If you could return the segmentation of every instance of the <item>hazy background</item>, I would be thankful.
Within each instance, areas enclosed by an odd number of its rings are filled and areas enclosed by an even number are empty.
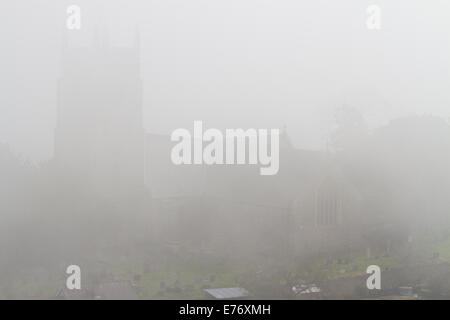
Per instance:
[[[375,1],[353,0],[338,1],[258,0],[186,0],[68,1],[42,0],[32,1],[17,0],[0,2],[0,35],[2,43],[0,53],[0,141],[8,143],[15,151],[38,162],[52,157],[56,109],[56,82],[59,75],[63,31],[65,26],[67,5],[78,4],[82,10],[82,29],[79,33],[80,42],[85,41],[83,32],[90,33],[95,25],[104,24],[110,28],[112,42],[129,45],[136,26],[141,30],[141,70],[144,88],[144,126],[147,131],[166,134],[179,127],[191,128],[193,120],[204,120],[207,126],[280,127],[286,125],[293,141],[298,148],[323,149],[334,124],[334,109],[344,104],[354,106],[362,112],[370,128],[377,127],[396,117],[413,114],[432,114],[449,118],[450,84],[450,2],[445,0],[423,1],[415,0]],[[382,24],[380,32],[366,29],[366,7],[375,3],[382,8]]]
[[[204,298],[206,288],[242,287],[260,298],[302,298],[294,287],[317,285],[322,289],[319,299],[412,296],[412,289],[423,298],[450,299],[450,45],[450,1],[279,0],[243,0],[13,1],[0,3],[0,88],[0,299],[43,298],[109,297],[114,291],[121,297],[152,299]],[[170,159],[170,134],[181,126],[192,130],[194,120],[203,121],[205,128],[288,128],[280,136],[280,170],[276,176],[260,176],[255,166],[175,166]],[[65,292],[66,268],[73,263],[82,267],[84,292]],[[366,267],[377,264],[383,272],[382,289],[375,292],[366,288]],[[66,30],[67,6],[81,6],[81,30]],[[381,31],[370,31],[366,26],[368,5],[381,7]],[[411,287],[409,296],[398,289]]]

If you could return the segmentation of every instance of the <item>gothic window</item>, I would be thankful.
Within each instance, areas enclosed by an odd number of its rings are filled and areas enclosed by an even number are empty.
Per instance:
[[[316,206],[316,221],[317,225],[324,226],[334,226],[338,224],[338,220],[340,208],[340,204],[337,185],[330,179],[325,179],[319,188],[317,193]]]

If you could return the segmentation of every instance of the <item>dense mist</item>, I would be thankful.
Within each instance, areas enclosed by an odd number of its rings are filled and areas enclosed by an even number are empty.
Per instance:
[[[342,299],[414,297],[428,299],[450,299],[450,170],[450,66],[449,23],[450,2],[392,1],[199,0],[67,1],[43,0],[34,3],[18,0],[0,4],[2,45],[0,57],[0,299],[190,299],[217,298],[213,289],[238,288],[245,297],[268,299]],[[382,287],[374,289],[366,285],[367,267],[375,265],[381,269]],[[71,289],[66,283],[69,265],[82,269],[81,288]],[[380,9],[379,28],[369,29],[367,8],[375,3]],[[70,28],[71,4],[79,9],[79,27]],[[265,176],[259,168],[277,167]],[[195,129],[201,120],[202,132]]]

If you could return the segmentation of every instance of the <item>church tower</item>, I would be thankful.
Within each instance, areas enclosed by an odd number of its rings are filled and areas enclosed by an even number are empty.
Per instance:
[[[62,71],[58,82],[57,117],[55,133],[55,160],[59,174],[72,184],[107,195],[114,195],[120,192],[129,192],[144,185],[144,132],[142,122],[142,85],[140,75],[140,54],[139,35],[136,31],[134,43],[131,47],[117,47],[110,45],[106,31],[97,30],[91,45],[83,47],[71,47],[66,40],[62,51]]]

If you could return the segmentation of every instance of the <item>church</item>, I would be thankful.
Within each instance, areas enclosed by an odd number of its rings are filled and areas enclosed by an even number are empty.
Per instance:
[[[126,217],[142,227],[142,237],[161,243],[179,243],[185,247],[216,251],[238,255],[277,253],[281,255],[296,255],[341,245],[351,245],[354,239],[349,239],[347,228],[359,228],[361,207],[360,194],[347,180],[328,152],[298,150],[291,144],[286,129],[280,135],[280,161],[278,175],[261,177],[257,167],[249,165],[223,166],[177,166],[172,163],[170,156],[173,143],[168,136],[145,133],[142,121],[143,107],[139,36],[136,32],[132,47],[115,47],[109,42],[107,33],[97,30],[91,45],[83,47],[70,46],[66,40],[62,50],[61,76],[58,80],[57,117],[55,132],[55,150],[53,162],[56,172],[58,188],[70,190],[81,190],[92,197],[115,203],[115,210],[128,213]],[[126,239],[131,229],[123,228],[121,238]],[[123,226],[130,223],[123,217]]]

